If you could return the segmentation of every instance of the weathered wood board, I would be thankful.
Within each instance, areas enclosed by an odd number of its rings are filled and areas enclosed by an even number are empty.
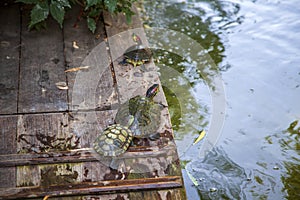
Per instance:
[[[0,114],[8,114],[17,113],[17,96],[18,92],[19,60],[20,38],[20,13],[18,4],[13,6],[1,6],[0,9]]]
[[[69,91],[69,98],[70,110],[89,110],[97,108],[101,110],[106,109],[110,109],[111,106],[117,103],[117,99],[113,83],[113,78],[111,73],[110,60],[105,40],[106,36],[103,23],[100,19],[94,34],[89,31],[87,27],[86,19],[81,16],[83,9],[78,7],[75,7],[67,13],[64,27],[64,42],[65,50],[64,48],[66,63],[68,69],[85,66],[88,66],[88,69],[75,72],[67,72]]]
[[[64,111],[68,109],[67,102],[67,91],[58,89],[55,84],[58,82],[66,82],[66,76],[64,72],[65,68],[63,49],[63,36],[62,31],[54,20],[50,19],[48,21],[48,26],[47,30],[42,30],[38,31],[34,30],[30,31],[28,30],[29,18],[29,10],[25,9],[22,18],[22,33],[21,38],[22,42],[21,49],[20,72],[20,81],[19,96],[18,109],[19,113],[26,113],[60,111]]]
[[[39,153],[53,151],[64,151],[73,149],[77,148],[79,138],[69,132],[68,117],[67,113],[49,113],[45,114],[32,114],[20,115],[18,116],[17,147],[17,153]]]
[[[0,116],[0,157],[3,155],[15,154],[17,150],[16,138],[17,128],[17,116]],[[4,188],[15,187],[16,183],[16,178],[15,174],[16,172],[14,167],[1,168],[0,166],[0,188]]]
[[[110,110],[106,111],[96,111],[74,112],[70,113],[71,117],[69,117],[70,132],[80,139],[79,141],[78,148],[92,148],[93,142],[96,138],[103,130],[103,129],[109,125],[114,123],[114,119],[116,112],[115,110]]]
[[[140,37],[142,41],[143,46],[146,47],[148,46],[146,37],[140,21],[138,15],[134,15],[132,19],[132,24],[127,25],[125,18],[121,15],[113,16],[105,11],[104,16],[105,26],[107,31],[109,48],[114,70],[120,96],[120,103],[123,103],[130,98],[138,94],[141,95],[145,95],[146,90],[154,83],[160,83],[159,76],[157,69],[153,62],[145,64],[146,71],[143,71],[141,66],[135,67],[129,64],[124,66],[118,63],[123,59],[123,54],[127,49],[135,44],[132,38],[132,34],[134,33]],[[162,92],[158,96],[163,103],[167,103]]]
[[[68,184],[60,185],[55,184],[51,185],[46,184],[47,186],[47,190],[45,190],[45,186],[43,187],[33,187],[35,186],[27,187],[11,188],[4,190],[0,190],[0,192],[5,193],[7,199],[35,197],[38,198],[38,197],[53,196],[53,197],[60,196],[80,195],[103,194],[113,193],[116,191],[122,192],[135,191],[145,191],[140,194],[136,192],[132,192],[126,195],[131,199],[140,199],[140,197],[144,196],[149,200],[156,196],[156,199],[161,198],[160,191],[152,192],[154,191],[146,191],[144,190],[157,189],[177,188],[181,186],[181,178],[177,176],[173,176],[171,177],[164,177],[140,179],[124,180],[101,181],[97,182],[89,182],[77,183],[69,182]],[[174,200],[180,199],[180,194],[178,194],[178,191],[161,191],[162,195],[166,197],[171,196],[175,196]],[[75,177],[71,177],[69,181],[70,181]],[[45,181],[49,181],[49,179],[44,179]],[[56,179],[56,183],[60,181]],[[65,169],[59,169],[62,170],[67,170]],[[125,195],[119,194],[123,196]]]

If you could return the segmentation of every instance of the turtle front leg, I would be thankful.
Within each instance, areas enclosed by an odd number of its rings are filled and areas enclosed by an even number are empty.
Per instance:
[[[119,65],[121,65],[126,66],[128,63],[127,58],[122,59],[119,63]]]
[[[143,72],[147,72],[148,70],[146,68],[144,62],[141,66],[140,70]]]

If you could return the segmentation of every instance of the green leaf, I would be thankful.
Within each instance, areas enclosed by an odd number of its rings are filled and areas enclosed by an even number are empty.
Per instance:
[[[130,24],[132,21],[132,16],[136,14],[135,13],[129,9],[126,9],[122,11],[125,13],[127,23]]]
[[[48,17],[49,13],[49,10],[48,1],[43,1],[36,4],[31,11],[31,21],[29,25],[30,30],[35,24],[36,24],[44,20]]]
[[[14,2],[19,2],[27,4],[36,4],[41,1],[39,0],[17,0]]]
[[[100,0],[86,0],[87,4],[85,9],[87,10],[88,8],[94,5],[100,4],[102,1]]]
[[[94,17],[92,18],[97,17],[99,16],[101,12],[100,9],[94,8],[93,10],[92,8],[88,14],[89,17]]]
[[[95,32],[96,28],[96,23],[94,19],[89,17],[87,17],[87,22],[89,30],[93,33]]]
[[[64,7],[68,7],[71,8],[71,6],[68,0],[56,0],[56,2],[60,4],[60,5]]]
[[[104,0],[104,3],[106,7],[107,7],[109,12],[113,13],[116,9],[117,4],[117,0]]]
[[[50,12],[52,16],[59,24],[62,29],[62,24],[64,19],[65,11],[63,6],[57,1],[52,0],[50,4]]]

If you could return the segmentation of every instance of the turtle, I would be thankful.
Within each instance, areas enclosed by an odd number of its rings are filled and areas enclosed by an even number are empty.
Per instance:
[[[124,59],[119,63],[123,65],[127,64],[131,64],[134,67],[140,66],[144,67],[144,64],[150,61],[152,56],[152,51],[148,48],[143,47],[142,44],[141,40],[134,32],[133,35],[133,40],[137,43],[129,48],[123,53]]]
[[[95,140],[93,144],[94,150],[100,155],[107,157],[115,157],[120,155],[126,152],[132,142],[134,137],[139,138],[145,138],[156,139],[157,137],[156,132],[160,125],[161,109],[161,105],[153,101],[154,96],[158,93],[159,89],[159,84],[154,84],[147,90],[145,98],[139,95],[132,98],[123,104],[121,106],[116,115],[115,121],[116,123],[108,126],[104,130]]]
[[[147,91],[145,96],[140,96],[140,95],[133,97],[120,106],[117,113],[115,118],[115,122],[124,126],[128,126],[132,132],[134,138],[142,138],[157,139],[158,134],[157,133],[158,128],[159,130],[161,119],[161,115],[162,105],[158,103],[153,101],[154,95],[155,97],[159,90],[159,85],[154,83]]]
[[[132,131],[126,126],[123,126],[119,124],[112,124],[105,128],[102,134],[99,135],[95,140],[93,146],[95,151],[99,154],[106,157],[113,157],[118,156],[124,153],[128,148],[132,141],[133,137]]]

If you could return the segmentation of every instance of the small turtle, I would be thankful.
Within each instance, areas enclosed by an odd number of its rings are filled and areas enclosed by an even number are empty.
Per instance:
[[[128,125],[129,128],[132,132],[134,137],[139,138],[144,138],[157,139],[158,134],[157,133],[158,128],[159,130],[161,119],[161,115],[162,105],[153,101],[154,95],[155,97],[159,90],[159,84],[154,84],[147,90],[145,98],[139,95],[132,98],[128,100],[128,101],[121,105],[116,115],[115,122],[124,126]]]
[[[148,48],[143,47],[142,44],[141,40],[137,35],[133,33],[133,39],[137,44],[132,46],[127,49],[123,55],[124,57],[123,61],[122,61],[119,63],[123,65],[126,64],[130,64],[134,66],[132,67],[141,66],[143,67],[145,63],[149,62],[151,60],[152,54],[151,50]]]
[[[148,89],[146,93],[146,97],[138,96],[133,97],[124,104],[123,103],[117,113],[115,120],[116,124],[113,124],[107,127],[95,140],[93,146],[95,151],[99,154],[106,157],[113,157],[118,156],[126,152],[132,141],[133,137],[140,138],[144,138],[157,139],[157,131],[160,125],[161,109],[161,105],[153,101],[154,96],[158,93],[159,89],[159,84],[154,84]]]
[[[119,124],[114,124],[107,127],[100,136],[97,137],[94,142],[94,149],[97,153],[101,155],[106,156],[114,157],[124,153],[128,148],[133,138],[133,134],[132,134],[131,130],[126,127]]]

